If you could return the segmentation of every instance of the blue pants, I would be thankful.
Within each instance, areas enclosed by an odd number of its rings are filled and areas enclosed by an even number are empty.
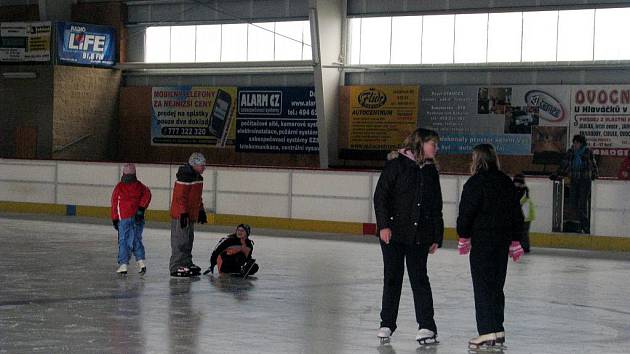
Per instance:
[[[140,223],[136,223],[134,217],[123,219],[119,222],[118,242],[119,248],[117,260],[119,264],[128,264],[132,251],[136,259],[136,261],[145,259],[145,250],[142,241],[142,236],[144,225],[144,221]]]

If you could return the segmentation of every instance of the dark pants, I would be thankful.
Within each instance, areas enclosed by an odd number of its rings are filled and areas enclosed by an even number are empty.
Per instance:
[[[571,181],[569,193],[569,200],[571,207],[575,209],[576,213],[581,225],[582,230],[586,233],[590,233],[589,204],[591,197],[591,180],[587,178],[572,178]]]
[[[429,245],[408,245],[390,241],[388,245],[380,240],[384,264],[384,280],[381,317],[381,327],[387,327],[395,332],[404,273],[404,263],[406,258],[407,269],[414,299],[416,319],[420,328],[425,328],[437,332],[435,321],[431,287],[427,273],[427,262]]]
[[[246,258],[244,254],[240,252],[234,255],[228,255],[224,251],[220,256],[222,260],[220,268],[218,270],[223,273],[240,273],[242,266],[246,263]]]
[[[473,283],[477,328],[480,335],[504,331],[504,326],[503,328],[505,300],[503,289],[506,277],[508,257],[509,243],[508,241],[495,244],[476,244],[472,246],[470,254],[470,260],[471,272]]]
[[[194,237],[194,222],[189,222],[187,226],[182,229],[180,225],[180,221],[177,219],[172,219],[171,226],[171,246],[172,254],[170,258],[170,263],[169,267],[170,273],[176,272],[178,267],[184,266],[187,267],[193,265],[192,258],[192,252]]]
[[[530,252],[530,244],[529,233],[531,222],[528,221],[523,223],[522,231],[521,236],[521,245],[525,253]]]

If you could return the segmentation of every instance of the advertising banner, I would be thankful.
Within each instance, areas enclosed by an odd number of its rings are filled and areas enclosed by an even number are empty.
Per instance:
[[[506,155],[534,155],[543,159],[547,158],[555,160],[566,150],[567,132],[570,102],[570,87],[566,86],[422,86],[420,96],[420,114],[418,125],[425,128],[436,130],[440,136],[440,154],[468,154],[476,144],[491,143],[496,147],[498,153]]]
[[[57,58],[61,63],[85,65],[108,66],[114,66],[116,58],[116,39],[114,27],[70,22],[57,22]]]
[[[316,105],[314,87],[249,87],[238,89],[238,104],[236,134],[236,152],[317,154],[319,151]]]
[[[51,22],[4,22],[0,24],[0,62],[45,62],[50,61],[51,41]]]
[[[572,99],[571,120],[570,124],[571,136],[578,134],[584,135],[590,148],[592,148],[594,154],[606,156],[627,156],[630,149],[630,85],[602,85],[594,86],[580,85],[572,87]]]
[[[164,145],[187,146],[196,145],[221,147],[232,144],[234,140],[235,107],[237,87],[209,87],[178,86],[174,87],[152,87],[151,136],[151,145]]]
[[[347,138],[349,150],[395,150],[402,142],[416,127],[418,104],[418,86],[351,86],[348,101],[348,134]]]

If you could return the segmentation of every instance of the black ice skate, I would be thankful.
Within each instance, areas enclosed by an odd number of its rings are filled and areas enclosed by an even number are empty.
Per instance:
[[[416,337],[416,341],[421,345],[431,345],[438,344],[437,337],[437,333],[431,330],[427,329],[420,329],[417,333]]]
[[[178,267],[176,271],[171,273],[171,276],[178,277],[189,277],[193,276],[193,273],[191,269],[187,267],[181,266],[182,267]]]
[[[250,259],[245,262],[245,263],[241,268],[241,274],[243,278],[244,279],[245,279],[249,276],[254,274],[259,270],[259,266],[255,263],[257,261],[254,259]]]
[[[188,268],[190,269],[191,275],[192,276],[198,276],[201,274],[201,270],[203,270],[198,266],[194,264],[191,264]]]

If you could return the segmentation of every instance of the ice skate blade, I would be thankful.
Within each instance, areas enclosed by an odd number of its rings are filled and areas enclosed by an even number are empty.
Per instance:
[[[493,353],[505,353],[503,350],[507,348],[493,347],[481,347],[478,349],[473,349],[469,348],[468,351],[469,354],[474,354]]]
[[[429,338],[425,339],[421,339],[417,340],[418,344],[421,346],[431,346],[436,345],[440,343],[437,339],[433,338]]]
[[[470,354],[483,353],[503,353],[506,348],[500,345],[496,345],[493,343],[484,343],[479,345],[471,344],[469,342],[468,351]]]
[[[391,342],[391,338],[389,337],[379,337],[380,341],[380,344],[383,345],[390,344]]]
[[[127,272],[117,272],[117,274],[121,277],[125,277],[127,276]]]

